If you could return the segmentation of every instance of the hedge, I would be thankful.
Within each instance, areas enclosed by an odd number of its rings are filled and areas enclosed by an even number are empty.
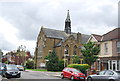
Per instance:
[[[79,70],[83,73],[86,73],[86,69],[87,70],[91,67],[87,64],[71,64],[66,67],[75,68]]]

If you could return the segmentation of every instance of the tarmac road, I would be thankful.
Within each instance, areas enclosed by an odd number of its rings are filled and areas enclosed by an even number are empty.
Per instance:
[[[67,79],[64,79],[62,80],[59,75],[60,75],[60,72],[46,72],[32,71],[22,71],[21,74],[21,78],[14,78],[6,79],[8,78],[3,78],[0,76],[0,81],[2,79],[2,81],[49,81],[47,80],[52,81],[71,81]]]

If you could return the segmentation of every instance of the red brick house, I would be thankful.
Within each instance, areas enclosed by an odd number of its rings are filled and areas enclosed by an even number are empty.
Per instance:
[[[5,55],[4,56],[2,61],[4,62],[8,61],[6,62],[19,65],[25,65],[25,62],[29,59],[33,58],[32,57],[29,51],[25,52],[25,51],[14,52],[10,51],[12,52],[9,52]]]

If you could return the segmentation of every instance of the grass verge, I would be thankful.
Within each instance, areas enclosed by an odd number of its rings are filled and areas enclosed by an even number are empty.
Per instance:
[[[48,71],[45,69],[27,69],[25,70],[37,71]]]
[[[47,69],[27,69],[25,70],[37,71],[41,71],[52,72],[62,72],[60,71],[47,71]]]

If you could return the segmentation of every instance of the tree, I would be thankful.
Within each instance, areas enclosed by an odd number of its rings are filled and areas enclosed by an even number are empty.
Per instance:
[[[84,62],[90,65],[91,66],[98,58],[98,56],[97,56],[100,50],[100,47],[93,42],[89,42],[83,45],[84,47],[85,48],[81,50],[82,53],[84,57],[83,58]],[[90,67],[90,69],[91,69],[91,68]]]
[[[58,65],[58,71],[62,71],[64,68],[64,60],[59,60]]]
[[[26,68],[31,69],[35,68],[34,67],[34,60],[27,60],[26,67]]]
[[[48,54],[49,55],[44,58],[47,60],[46,65],[47,70],[50,71],[57,71],[58,70],[58,66],[59,60],[57,55],[56,54],[55,50],[54,50]]]
[[[73,60],[73,64],[79,64],[80,60],[79,56],[75,55],[74,55],[72,59]]]
[[[2,58],[3,54],[2,50],[0,48],[0,62],[2,62]]]

